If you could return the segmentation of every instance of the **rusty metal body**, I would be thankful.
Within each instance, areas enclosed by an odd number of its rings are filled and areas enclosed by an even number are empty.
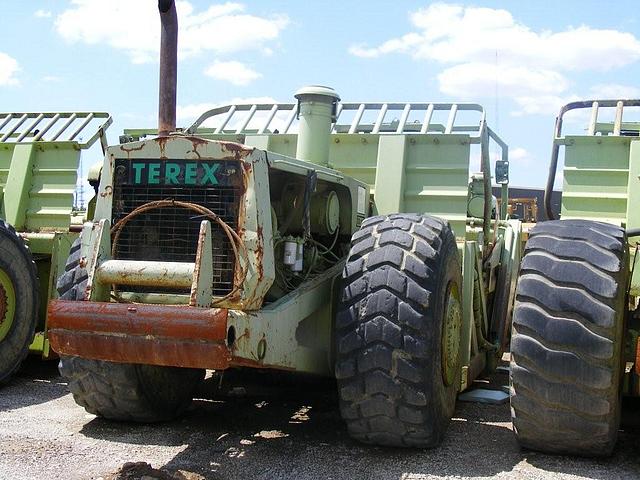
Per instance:
[[[85,224],[81,233],[83,265],[89,277],[82,302],[52,301],[49,307],[52,343],[57,353],[118,362],[221,369],[236,365],[277,368],[331,375],[331,335],[335,281],[341,273],[343,248],[366,215],[355,208],[340,208],[338,229],[329,236],[315,238],[326,249],[333,248],[332,257],[304,264],[303,271],[286,278],[300,288],[273,287],[283,266],[281,247],[286,236],[303,242],[303,225],[286,224],[292,210],[290,191],[300,208],[311,169],[316,186],[310,197],[334,195],[341,206],[355,205],[360,191],[368,192],[368,186],[332,169],[234,143],[173,134],[168,137],[159,137],[107,148],[94,220]],[[224,231],[212,218],[204,218],[192,209],[174,207],[185,197],[205,199],[215,215],[234,228],[239,242],[234,253]],[[166,198],[169,191],[175,199],[163,207],[130,217],[138,203],[148,204]],[[124,218],[130,219],[116,237],[113,230]],[[178,183],[172,183],[172,165],[179,165]],[[219,272],[231,263],[226,280]]]

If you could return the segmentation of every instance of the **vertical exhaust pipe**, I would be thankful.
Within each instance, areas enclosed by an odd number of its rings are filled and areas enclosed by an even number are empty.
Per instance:
[[[174,0],[158,0],[158,6],[161,22],[161,38],[160,53],[159,86],[158,132],[159,136],[167,136],[176,129],[176,99],[177,77],[177,51],[178,23],[176,10]]]

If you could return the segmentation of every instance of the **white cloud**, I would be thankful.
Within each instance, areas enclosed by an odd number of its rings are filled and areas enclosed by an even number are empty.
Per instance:
[[[188,122],[196,119],[202,114],[207,111],[222,105],[220,104],[212,103],[206,102],[208,103],[203,103],[183,105],[178,105],[176,109],[176,116],[178,121]]]
[[[62,81],[62,78],[58,76],[51,75],[47,75],[43,77],[42,76],[42,81],[47,82],[54,83],[58,83]]]
[[[159,17],[155,0],[141,0],[133,2],[126,0],[113,0],[106,3],[100,0],[71,0],[72,6],[56,17],[55,22],[56,32],[71,43],[103,44],[126,52],[133,63],[143,63],[156,60],[159,48]],[[247,50],[270,51],[268,44],[275,41],[289,22],[287,15],[276,15],[262,17],[246,13],[244,5],[230,2],[211,6],[203,11],[196,11],[190,2],[176,1],[180,28],[179,37],[179,53],[182,58],[208,52],[221,55]]]
[[[533,155],[529,151],[521,147],[509,148],[509,159],[512,163],[517,165],[521,170],[523,166],[524,167],[528,167],[532,166],[536,163]],[[512,164],[512,169],[514,166]]]
[[[35,12],[34,11],[34,16],[38,18],[48,18],[52,17],[52,13],[53,12],[40,9]]]
[[[370,58],[391,54],[405,54],[415,59],[432,61],[444,68],[437,77],[441,91],[454,97],[473,98],[492,97],[496,94],[513,99],[519,108],[513,115],[556,113],[562,104],[575,98],[569,91],[572,85],[570,74],[579,71],[608,71],[640,61],[640,40],[630,33],[607,29],[599,29],[586,26],[570,27],[561,31],[535,30],[518,21],[505,9],[482,8],[440,3],[435,3],[409,14],[413,31],[390,39],[375,47],[360,43],[350,47],[349,52],[355,56]],[[637,96],[639,89],[617,85],[598,85],[593,92]]]
[[[632,34],[614,30],[596,29],[586,26],[555,32],[545,30],[537,32],[516,21],[508,10],[473,7],[435,3],[410,15],[410,21],[419,32],[411,32],[400,37],[389,40],[376,47],[367,47],[361,44],[351,48],[352,53],[359,56],[372,57],[390,53],[406,53],[418,58],[434,60],[444,63],[495,62],[497,54],[498,61],[511,64],[532,64],[539,68],[551,68],[561,70],[584,70],[588,69],[607,70],[632,63],[640,59],[640,41]]]
[[[0,52],[0,86],[7,85],[17,85],[19,82],[15,76],[20,70],[17,60],[10,56],[4,53]]]
[[[530,157],[529,152],[525,149],[521,147],[517,147],[512,149],[509,151],[509,156],[510,160],[519,161],[528,159]]]
[[[176,113],[177,119],[184,122],[191,121],[195,121],[199,116],[207,111],[215,108],[232,104],[267,104],[278,103],[274,98],[265,96],[266,97],[236,97],[229,100],[220,102],[218,103],[206,102],[194,104],[180,105],[177,106]]]
[[[633,86],[617,84],[598,84],[590,88],[590,97],[596,99],[635,99],[640,98],[640,88]]]
[[[562,106],[570,102],[580,100],[580,97],[573,95],[568,95],[564,96],[560,95],[525,95],[515,97],[514,100],[519,109],[510,113],[514,116],[531,115],[550,115],[557,114]]]
[[[477,98],[488,94],[493,95],[497,87],[499,95],[516,96],[528,95],[532,93],[547,94],[553,94],[562,92],[568,87],[569,83],[565,77],[559,73],[551,70],[533,70],[525,66],[505,65],[498,65],[487,63],[471,62],[457,65],[446,69],[438,75],[441,92],[454,96],[465,98]]]
[[[205,74],[215,79],[226,81],[238,86],[245,86],[262,76],[261,74],[248,67],[243,63],[236,61],[227,61],[225,62],[217,61],[205,70]]]

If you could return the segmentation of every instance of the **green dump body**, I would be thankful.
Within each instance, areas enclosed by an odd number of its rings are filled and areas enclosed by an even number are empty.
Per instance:
[[[30,351],[46,358],[51,354],[46,329],[47,325],[46,310],[48,301],[56,296],[56,281],[64,267],[71,244],[78,235],[87,212],[74,209],[74,198],[82,150],[88,149],[99,140],[106,147],[105,131],[112,123],[111,115],[101,112],[52,112],[48,113],[0,113],[0,217],[12,225],[28,246],[37,268],[40,296],[40,318]]]

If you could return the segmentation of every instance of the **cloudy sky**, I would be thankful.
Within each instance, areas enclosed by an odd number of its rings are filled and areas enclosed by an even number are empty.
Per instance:
[[[324,84],[334,87],[345,101],[463,101],[484,104],[490,124],[511,147],[512,185],[544,185],[555,115],[562,104],[578,99],[640,97],[640,11],[635,0],[619,0],[612,4],[589,0],[565,0],[553,2],[481,1],[466,3],[367,0],[334,2],[272,1],[217,2],[194,0],[177,2],[180,26],[178,109],[178,125],[187,127],[197,115],[212,106],[240,100],[291,101],[294,91],[305,84]],[[3,19],[0,34],[0,111],[32,111],[107,110],[116,120],[108,138],[113,143],[124,128],[155,127],[157,103],[157,67],[159,24],[155,0],[29,0],[3,1]]]

